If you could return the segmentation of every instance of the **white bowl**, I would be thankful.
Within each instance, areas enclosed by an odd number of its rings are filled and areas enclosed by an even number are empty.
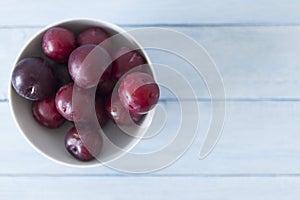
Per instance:
[[[87,162],[83,162],[76,159],[69,154],[65,148],[64,143],[64,138],[68,130],[73,126],[70,122],[64,123],[64,125],[57,129],[48,129],[38,124],[32,116],[31,103],[30,101],[23,98],[17,94],[11,84],[9,84],[9,100],[12,113],[15,121],[19,129],[33,148],[46,157],[56,162],[70,166],[85,167],[98,166],[104,164],[120,157],[135,146],[139,141],[141,136],[145,133],[147,124],[150,124],[154,113],[154,110],[148,113],[144,118],[140,125],[144,128],[134,127],[131,133],[140,137],[132,137],[124,133],[111,122],[108,123],[104,128],[104,132],[108,133],[109,141],[121,148],[115,148],[114,145],[109,145],[105,139],[100,155],[94,160]],[[13,68],[23,58],[31,56],[39,56],[45,58],[41,48],[42,37],[46,30],[52,27],[58,26],[67,28],[75,33],[77,33],[85,28],[92,27],[100,27],[105,29],[109,33],[113,35],[118,33],[122,33],[122,39],[115,42],[116,46],[127,46],[140,49],[139,52],[143,55],[150,67],[150,73],[154,72],[150,64],[150,60],[140,45],[131,36],[124,32],[124,30],[113,24],[97,19],[70,19],[52,24],[44,28],[31,38],[23,48],[16,59]]]

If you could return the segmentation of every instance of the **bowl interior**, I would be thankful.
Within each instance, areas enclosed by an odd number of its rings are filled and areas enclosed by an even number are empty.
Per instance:
[[[72,157],[67,151],[64,146],[64,139],[66,132],[74,125],[69,122],[64,123],[59,129],[48,129],[38,124],[33,117],[31,107],[32,102],[21,97],[15,92],[11,84],[10,85],[10,105],[15,120],[20,130],[31,145],[39,152],[45,156],[57,162],[73,166],[94,166],[103,164],[118,158],[134,147],[139,141],[138,137],[133,137],[128,135],[119,129],[115,124],[110,121],[108,123],[103,130],[108,139],[109,140],[104,139],[104,143],[100,154],[95,160],[87,162],[81,162]],[[51,27],[55,26],[59,26],[67,28],[76,34],[85,28],[92,27],[100,27],[105,29],[109,34],[114,35],[124,31],[113,24],[97,20],[83,19],[75,19],[54,24],[45,28],[35,35],[25,46],[18,56],[14,65],[22,59],[31,56],[40,56],[49,61],[42,52],[41,46],[42,37],[45,31]],[[116,40],[113,40],[113,49],[116,49],[122,46],[127,46],[133,48],[141,48],[137,42],[131,37],[125,33],[122,33],[122,37],[116,37]],[[152,116],[154,111],[151,111],[145,116],[141,122],[141,127],[144,127],[151,123]],[[145,128],[140,128],[136,126],[131,131],[131,135],[137,136],[141,136],[145,133]],[[143,50],[139,50],[140,52],[145,58],[150,66],[149,71],[152,73],[149,59]]]

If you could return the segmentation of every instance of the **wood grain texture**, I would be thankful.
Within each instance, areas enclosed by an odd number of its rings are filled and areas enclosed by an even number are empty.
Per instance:
[[[83,2],[79,0],[73,0],[71,5],[69,1],[50,0],[43,1],[33,0],[25,0],[21,2],[16,0],[10,1],[0,1],[0,12],[3,17],[0,20],[0,25],[5,26],[19,25],[20,26],[43,25],[67,18],[89,17],[102,19],[120,24],[132,24],[136,25],[143,24],[206,24],[299,24],[300,18],[298,11],[300,8],[300,2],[296,0],[290,0],[283,2],[279,0],[272,0],[254,1],[248,0],[244,1],[232,0],[217,1],[219,0],[196,0],[176,1],[172,0],[158,1],[150,1],[129,0],[125,2],[120,0],[101,1],[89,0]]]
[[[168,27],[185,34],[193,39],[205,48],[217,66],[223,79],[227,98],[243,99],[252,98],[290,98],[298,99],[300,93],[298,92],[300,76],[298,72],[300,63],[299,55],[300,49],[300,27],[196,27],[190,28]],[[1,84],[0,89],[0,99],[7,98],[7,85],[14,60],[18,53],[29,38],[37,32],[39,28],[22,29],[18,28],[12,29],[0,29],[0,37],[5,39],[0,47],[0,60],[1,64],[0,73],[1,73],[0,80]],[[179,73],[192,85],[196,93],[198,98],[208,98],[209,96],[204,80],[200,76],[196,74],[192,66],[182,59],[172,54],[156,50],[148,50],[149,55],[152,62],[166,64]],[[169,74],[157,76],[161,80],[169,79]],[[170,98],[169,94],[163,93],[161,98]],[[187,95],[186,98],[191,98]]]
[[[232,175],[247,174],[251,175],[278,174],[300,174],[300,149],[298,141],[299,136],[300,102],[227,102],[227,112],[224,130],[221,139],[212,153],[205,160],[199,160],[199,154],[203,139],[209,125],[210,115],[210,102],[199,102],[200,117],[200,121],[197,138],[187,152],[175,163],[171,166],[157,172],[154,174],[209,175]],[[84,169],[65,167],[55,163],[45,158],[36,152],[24,139],[17,129],[10,115],[7,103],[0,103],[1,119],[0,129],[2,130],[2,144],[0,148],[1,163],[0,168],[0,175],[11,174],[58,174],[62,175],[69,174],[85,175],[90,174],[101,175],[118,173],[105,167],[101,167]],[[173,102],[165,102],[166,114],[168,118],[164,131],[154,138],[141,142],[133,151],[143,153],[155,151],[169,143],[174,137],[179,118],[178,113],[178,105]],[[196,114],[191,110],[188,117],[192,120]],[[181,102],[182,106],[186,106],[190,102]],[[186,131],[194,131],[187,128]]]
[[[0,195],[2,200],[21,199],[27,200],[34,199],[42,199],[46,200],[59,199],[72,199],[76,200],[85,199],[93,200],[104,199],[138,199],[149,200],[182,199],[197,200],[202,199],[209,200],[232,199],[237,199],[250,200],[254,199],[261,200],[271,199],[282,200],[297,200],[300,193],[298,187],[300,183],[300,179],[291,177],[254,178],[244,177],[229,177],[225,178],[209,177],[140,177],[135,177],[23,177],[19,178],[11,177],[1,177],[0,182]]]

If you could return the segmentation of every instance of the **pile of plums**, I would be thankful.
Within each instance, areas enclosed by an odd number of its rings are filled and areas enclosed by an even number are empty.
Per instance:
[[[96,27],[89,27],[76,34],[64,27],[52,27],[45,32],[42,39],[42,50],[45,57],[26,57],[19,61],[14,68],[12,76],[12,84],[17,94],[32,101],[32,113],[35,120],[41,125],[51,129],[60,127],[67,120],[77,124],[66,133],[64,144],[68,152],[76,158],[82,161],[88,161],[93,159],[101,152],[102,140],[99,130],[92,125],[97,120],[98,125],[104,127],[108,119],[119,125],[130,126],[136,123],[157,104],[159,96],[159,88],[151,74],[141,70],[132,70],[137,67],[146,64],[145,58],[137,51],[125,46],[114,48],[114,42],[104,28]]]

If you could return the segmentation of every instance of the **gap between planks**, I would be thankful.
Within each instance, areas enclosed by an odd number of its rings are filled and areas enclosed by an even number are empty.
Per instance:
[[[170,23],[172,24],[166,23],[158,23],[150,24],[152,23],[146,24],[115,24],[121,27],[130,28],[155,27],[180,27],[185,28],[210,27],[296,27],[300,26],[300,22],[290,23],[267,23],[269,22],[261,23],[253,23],[249,22],[251,23]],[[48,25],[21,25],[15,24],[17,25],[0,25],[0,29],[33,29],[46,27]]]
[[[179,100],[181,101],[182,102],[191,102],[195,101],[200,102],[223,102],[221,101],[230,102],[300,102],[300,98],[236,98],[218,99],[202,98],[192,99],[187,98]],[[179,99],[173,98],[163,98],[158,101],[164,103],[171,102],[177,102],[178,100]],[[9,100],[5,98],[6,99],[0,99],[0,103],[8,103],[9,101]]]
[[[9,177],[16,178],[36,178],[57,177],[73,178],[76,177],[92,177],[96,178],[99,177],[103,177],[130,178],[134,178],[139,177],[143,178],[152,177],[167,177],[165,178],[172,177],[176,178],[187,177],[192,177],[197,178],[195,177],[204,178],[300,178],[300,174],[296,174],[292,173],[293,174],[285,173],[275,174],[271,173],[257,174],[246,174],[241,173],[237,174],[194,174],[192,173],[174,174],[122,174],[118,172],[114,173],[104,174],[93,173],[95,174],[71,174],[73,173],[68,174],[64,173],[63,174],[57,173],[58,174],[36,173],[10,173],[0,174],[0,177],[4,177],[9,178]]]

